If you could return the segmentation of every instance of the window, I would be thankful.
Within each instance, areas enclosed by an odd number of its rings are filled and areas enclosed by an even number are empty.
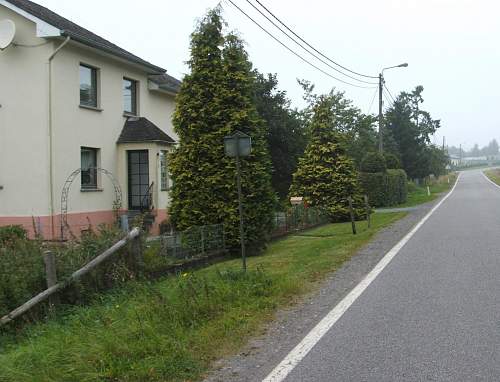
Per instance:
[[[93,148],[81,147],[81,185],[82,189],[97,189],[97,159],[98,149]]]
[[[123,100],[124,112],[128,114],[137,115],[137,81],[132,80],[125,78],[123,80]]]
[[[93,107],[97,108],[98,104],[97,95],[97,69],[81,64],[80,67],[80,105],[85,106]]]
[[[161,173],[160,171],[161,189],[162,191],[166,191],[170,190],[170,187],[172,182],[169,176],[168,169],[167,159],[168,151],[164,150],[160,150],[160,161]]]

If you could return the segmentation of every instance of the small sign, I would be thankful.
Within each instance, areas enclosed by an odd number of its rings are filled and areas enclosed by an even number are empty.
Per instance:
[[[290,203],[293,205],[298,205],[303,204],[303,197],[291,197],[290,199]]]

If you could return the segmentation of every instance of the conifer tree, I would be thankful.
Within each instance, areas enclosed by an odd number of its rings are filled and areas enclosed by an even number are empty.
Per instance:
[[[190,74],[185,76],[177,101],[176,110],[173,121],[175,130],[179,137],[179,146],[170,158],[170,169],[174,183],[170,213],[172,222],[177,229],[185,229],[191,226],[224,223],[227,243],[237,246],[239,238],[239,219],[235,160],[224,155],[224,137],[238,130],[252,137],[252,153],[249,157],[241,158],[242,184],[246,240],[251,245],[260,245],[271,227],[275,196],[271,187],[271,167],[265,139],[265,127],[257,114],[252,94],[254,80],[251,73],[251,66],[241,40],[233,34],[226,36],[222,34],[223,21],[220,14],[220,9],[216,8],[208,13],[198,26],[191,39]]]
[[[329,95],[309,96],[312,103],[309,127],[310,140],[307,146],[303,157],[299,160],[298,169],[294,175],[290,192],[292,196],[302,196],[309,205],[323,208],[332,221],[346,220],[349,215],[348,197],[352,196],[357,216],[361,216],[363,212],[362,207],[363,200],[357,180],[357,173],[353,162],[347,155],[347,145],[345,136],[336,128],[336,120],[334,111],[335,103],[335,98],[331,92]]]

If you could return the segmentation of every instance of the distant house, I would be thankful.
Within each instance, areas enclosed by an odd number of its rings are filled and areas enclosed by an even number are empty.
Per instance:
[[[121,192],[120,212],[133,215],[140,211],[148,211],[153,218],[152,229],[157,231],[159,223],[166,218],[170,184],[165,154],[173,148],[176,140],[171,121],[175,97],[181,82],[166,74],[166,70],[148,62],[41,6],[26,0],[0,0],[0,20],[10,20],[15,24],[16,32],[12,45],[0,52],[0,225],[21,224],[32,232],[36,230],[48,239],[57,239],[71,232],[76,235],[90,226],[113,221],[118,206],[114,205]],[[61,232],[62,221],[67,221],[68,232]]]

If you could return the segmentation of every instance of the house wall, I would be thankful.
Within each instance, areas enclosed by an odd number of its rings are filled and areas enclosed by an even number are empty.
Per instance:
[[[31,222],[31,216],[45,216],[49,214],[48,149],[48,136],[47,131],[48,121],[47,104],[48,84],[48,59],[55,45],[51,42],[45,45],[34,47],[11,46],[0,53],[0,189],[0,216],[0,225],[8,224],[12,221],[18,222],[19,218],[26,217]],[[35,24],[0,5],[0,19],[9,19],[15,22],[17,29],[14,43],[26,45],[38,45],[48,41],[36,37],[36,28]]]
[[[123,171],[124,159],[119,155],[120,149],[116,143],[126,119],[123,115],[122,84],[123,76],[139,81],[138,115],[147,118],[176,140],[171,121],[174,105],[174,96],[148,90],[148,74],[141,68],[104,54],[75,42],[70,42],[55,57],[52,63],[53,137],[54,189],[56,224],[60,224],[58,216],[61,212],[61,192],[68,176],[80,167],[80,148],[84,146],[100,149],[98,165],[114,174],[121,186],[123,195],[123,208],[127,209],[127,173]],[[49,214],[48,95],[48,58],[60,41],[35,48],[10,48],[0,54],[0,170],[0,225],[16,222],[31,228],[32,216],[38,217],[44,236],[49,236]],[[115,195],[114,188],[106,176],[101,176],[99,191],[90,192],[81,190],[80,177],[76,178],[70,189],[68,203],[68,221],[74,221],[76,233],[90,221],[94,225],[112,220],[111,212]],[[79,107],[79,70],[80,62],[98,68],[99,111]],[[0,19],[11,18],[19,28],[16,39],[20,43],[34,45],[49,41],[35,37],[35,24],[0,6]],[[168,202],[168,192],[160,191],[159,166],[156,155],[159,149],[156,144],[141,145],[140,149],[150,148],[150,179],[155,181],[157,206],[163,216]]]

